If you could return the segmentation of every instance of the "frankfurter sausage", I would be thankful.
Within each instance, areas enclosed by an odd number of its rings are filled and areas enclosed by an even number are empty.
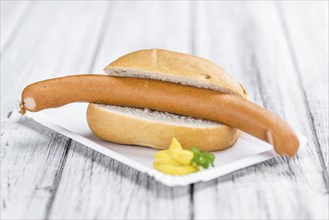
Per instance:
[[[58,78],[37,82],[26,87],[22,93],[21,111],[24,115],[25,110],[34,112],[49,108],[59,107],[72,102],[81,102],[98,103],[131,107],[147,108],[161,111],[168,112],[210,120],[226,124],[239,129],[273,145],[276,152],[281,155],[295,156],[299,145],[298,138],[287,122],[286,122],[268,110],[234,95],[220,93],[216,91],[160,81],[145,79],[122,77],[116,77],[101,75],[88,74],[86,75],[77,75]]]

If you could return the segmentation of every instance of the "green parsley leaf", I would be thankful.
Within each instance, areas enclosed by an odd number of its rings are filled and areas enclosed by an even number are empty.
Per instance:
[[[193,164],[197,166],[200,166],[206,169],[211,165],[213,168],[214,166],[215,155],[211,153],[207,152],[202,152],[198,149],[195,147],[194,146],[191,150],[194,155],[192,161]]]

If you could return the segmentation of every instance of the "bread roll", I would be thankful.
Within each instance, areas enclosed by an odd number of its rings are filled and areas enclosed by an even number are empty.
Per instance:
[[[186,54],[158,49],[151,49],[147,50],[142,50],[130,53],[119,58],[103,69],[108,75],[126,77],[144,78],[165,81],[214,90],[218,91],[222,93],[233,94],[246,98],[247,94],[242,85],[238,83],[223,69],[217,65],[206,59]]]
[[[192,118],[169,113],[154,111],[147,109],[132,108],[98,104],[89,104],[87,112],[87,118],[88,124],[93,133],[102,139],[113,142],[123,144],[131,144],[151,147],[157,149],[166,149],[170,144],[172,138],[176,137],[184,148],[188,149],[193,147],[197,147],[203,151],[223,150],[231,146],[237,141],[240,132],[239,130],[216,122]]]
[[[118,107],[94,104],[90,104],[87,113],[87,118],[89,126],[95,135],[105,140],[123,144],[132,144],[152,147],[158,149],[163,149],[168,147],[172,138],[175,137],[179,140],[184,148],[190,148],[195,146],[202,150],[210,151],[226,149],[231,146],[237,141],[240,131],[234,128],[219,123],[166,113],[125,107]],[[218,91],[218,92],[232,94],[240,97],[246,99],[247,95],[243,87],[239,84],[228,74],[220,67],[206,59],[186,54],[157,49],[148,49],[134,52],[123,56],[111,63],[104,69],[106,73],[113,76],[142,78],[165,81]]]

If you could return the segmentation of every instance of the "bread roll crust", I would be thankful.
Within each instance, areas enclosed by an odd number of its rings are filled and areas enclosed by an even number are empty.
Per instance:
[[[104,69],[107,74],[117,76],[128,77],[145,78],[171,82],[203,88],[215,90],[224,93],[237,95],[246,98],[246,93],[242,86],[235,81],[225,70],[207,59],[187,54],[158,49],[150,49],[148,50],[143,50],[132,52],[121,57],[114,61],[106,67]]]
[[[238,139],[240,131],[237,129],[224,125],[220,124],[208,126],[188,125],[166,122],[157,119],[147,120],[143,117],[133,116],[120,112],[110,110],[98,104],[89,104],[87,111],[87,118],[88,124],[93,133],[102,139],[112,142],[123,144],[129,144],[145,146],[157,149],[166,149],[170,144],[172,138],[176,137],[185,149],[196,147],[203,151],[212,151],[225,149],[233,145]]]

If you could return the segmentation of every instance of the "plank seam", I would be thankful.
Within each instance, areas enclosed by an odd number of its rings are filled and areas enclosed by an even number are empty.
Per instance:
[[[253,70],[255,77],[256,75],[257,87],[262,103],[266,109],[267,107],[268,109],[268,104],[264,96],[265,91],[262,85],[263,85],[263,80],[259,70],[257,61],[256,61],[254,49],[254,44],[252,44],[251,53],[250,55],[251,63],[253,67],[254,71]]]
[[[196,28],[194,27],[196,19],[195,20],[196,13],[195,6],[193,1],[191,1],[190,4],[190,43],[190,51],[192,55],[195,55],[196,51],[195,44],[196,41],[195,36],[196,38],[195,32]],[[189,188],[190,200],[190,215],[189,219],[191,220],[195,219],[194,206],[194,184],[191,184]]]
[[[196,41],[195,40],[196,36],[195,32],[196,28],[195,29],[196,19],[196,13],[195,6],[193,1],[191,1],[190,4],[190,47],[191,45],[190,53],[193,55],[195,55],[196,51],[195,44]]]
[[[322,175],[326,190],[327,194],[329,191],[329,174],[327,173],[325,160],[323,156],[323,152],[321,148],[318,136],[316,130],[314,122],[314,118],[312,114],[309,102],[304,88],[302,83],[303,81],[301,74],[301,72],[297,62],[296,57],[288,30],[288,29],[285,18],[284,13],[280,4],[276,2],[276,7],[278,12],[280,21],[283,27],[284,36],[285,36],[290,54],[297,77],[298,83],[303,95],[303,101],[306,108],[305,109],[307,114],[307,118],[312,131],[312,136],[315,137],[315,141],[314,141],[316,149],[322,170]]]
[[[106,27],[108,26],[109,22],[112,19],[107,19],[107,15],[106,17],[107,13],[108,15],[107,11],[110,11],[110,2],[108,2],[104,13],[104,17],[101,25],[100,28],[98,39],[96,45],[95,50],[93,54],[91,63],[89,68],[89,72],[91,72],[93,69],[98,56],[100,47],[102,44],[104,40],[106,32]]]
[[[72,140],[70,139],[69,139],[64,146],[65,150],[63,155],[61,158],[60,164],[55,176],[51,190],[51,195],[47,203],[46,207],[46,211],[44,217],[44,219],[49,219],[49,217],[51,213],[52,208],[57,192],[62,176],[63,172],[67,159],[68,154]]]
[[[194,184],[191,184],[190,187],[190,191],[189,189],[190,193],[190,208],[191,206],[190,213],[190,218],[188,219],[192,220],[195,219],[194,210]]]

